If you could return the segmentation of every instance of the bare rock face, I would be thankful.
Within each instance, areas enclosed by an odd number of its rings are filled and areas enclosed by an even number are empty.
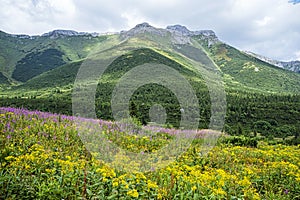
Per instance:
[[[184,36],[190,36],[192,35],[192,31],[188,30],[185,26],[179,25],[174,25],[172,26],[167,26],[166,29],[167,30],[172,33],[175,33],[179,35],[180,34]]]
[[[184,26],[180,25],[175,25],[171,26],[167,26],[166,30],[167,30],[172,33],[175,37],[175,38],[179,39],[185,43],[190,43],[190,37],[197,36],[204,40],[208,40],[208,44],[209,46],[218,42],[219,42],[219,40],[216,35],[212,30],[211,30],[191,31]]]
[[[281,67],[285,69],[299,73],[300,73],[300,61],[296,60],[297,61],[291,61],[287,62],[279,61],[278,65],[280,66],[278,67]]]
[[[291,71],[295,72],[300,73],[300,61],[296,60],[297,61],[282,61],[274,60],[264,56],[260,55],[257,54],[249,51],[245,51],[245,53],[254,57],[258,58],[258,59],[270,64],[278,67],[281,68]]]
[[[90,36],[95,37],[99,35],[98,33],[90,33],[82,32],[78,32],[71,30],[56,30],[49,32],[42,35],[42,37],[49,37],[53,39],[61,37],[78,36]]]
[[[160,36],[167,36],[167,31],[163,29],[157,28],[154,27],[145,22],[146,23],[139,24],[137,25],[133,28],[127,31],[120,31],[122,32],[120,34],[123,39],[128,38],[143,34],[147,33]]]
[[[196,36],[201,37],[199,38],[208,40],[210,45],[215,43],[219,41],[217,37],[213,31],[209,30],[195,31],[191,31],[184,26],[180,25],[167,26],[166,29],[156,28],[147,23],[143,23],[137,25],[133,28],[128,31],[122,31],[120,34],[122,39],[133,37],[147,33],[157,36],[163,37],[170,36],[173,44],[191,44],[191,37]]]
[[[192,36],[190,31],[184,26],[180,25],[175,25],[173,26],[167,26],[166,29],[168,31],[172,34],[172,42],[175,44],[191,44],[190,37]]]

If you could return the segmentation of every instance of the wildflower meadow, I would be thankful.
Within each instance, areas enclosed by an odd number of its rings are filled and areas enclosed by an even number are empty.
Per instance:
[[[79,136],[79,132],[74,124],[74,117],[21,109],[1,107],[0,112],[0,199],[233,199],[300,199],[300,146],[291,146],[279,144],[271,145],[264,141],[258,141],[257,145],[237,145],[224,142],[229,136],[223,134],[216,145],[206,154],[202,154],[201,148],[203,143],[201,130],[188,149],[167,166],[145,172],[135,171],[133,162],[131,172],[114,168],[109,165],[87,149]],[[162,128],[155,137],[129,134],[114,122],[99,120],[95,120],[102,128],[100,132],[110,141],[127,150],[140,153],[154,152],[173,140],[179,130]]]

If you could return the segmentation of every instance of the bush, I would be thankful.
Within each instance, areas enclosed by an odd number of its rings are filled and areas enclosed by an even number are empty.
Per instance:
[[[243,136],[232,136],[224,138],[221,142],[225,144],[230,144],[236,146],[241,146],[254,147],[256,148],[258,144],[258,139],[254,137],[254,138],[247,137]]]

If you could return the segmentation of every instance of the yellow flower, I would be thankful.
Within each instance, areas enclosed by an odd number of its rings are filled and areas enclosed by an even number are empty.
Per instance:
[[[137,173],[136,176],[137,179],[145,179],[147,178],[143,175],[145,174],[139,173]]]
[[[157,198],[160,199],[162,199],[162,194],[158,193],[158,194]]]
[[[103,180],[103,182],[107,182],[108,180],[108,179],[104,177]]]
[[[195,186],[194,186],[192,187],[192,191],[194,191],[198,188]]]
[[[138,190],[133,189],[135,190],[131,190],[127,192],[127,195],[135,198],[138,198],[139,194],[137,191]]]
[[[152,180],[148,180],[147,183],[148,190],[151,190],[149,189],[153,188],[151,189],[158,188],[157,184],[156,183],[151,181]]]
[[[48,173],[52,173],[51,174],[55,172],[55,169],[46,169],[44,170]]]
[[[4,158],[6,159],[4,160],[10,160],[15,158],[12,156],[8,156]]]
[[[239,184],[240,185],[245,187],[249,187],[251,184],[250,180],[245,176],[244,175],[244,179],[238,182]]]
[[[68,160],[71,160],[71,157],[70,156],[66,156],[67,161]]]
[[[220,196],[226,195],[226,193],[223,189],[219,188],[215,189],[213,189],[213,193],[216,195],[222,195]]]
[[[118,187],[119,185],[118,181],[116,180],[114,180],[112,185],[114,186],[112,187]]]

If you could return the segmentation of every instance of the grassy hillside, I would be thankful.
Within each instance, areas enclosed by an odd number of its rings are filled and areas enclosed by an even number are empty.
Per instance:
[[[264,87],[258,88],[252,88],[244,86],[247,82],[235,84],[231,79],[225,79],[226,83],[227,101],[227,110],[225,131],[231,134],[237,134],[254,135],[256,132],[264,134],[271,134],[277,137],[285,137],[295,135],[299,132],[300,128],[299,122],[300,120],[300,98],[299,94],[292,94],[292,90],[274,93],[268,92]],[[98,117],[105,119],[113,119],[111,111],[111,98],[112,92],[120,78],[127,72],[140,64],[148,63],[159,63],[167,65],[180,72],[190,83],[195,91],[199,101],[200,111],[201,115],[199,121],[199,128],[207,128],[210,117],[210,100],[207,88],[201,76],[191,67],[184,67],[188,63],[178,56],[173,59],[174,52],[161,52],[150,49],[140,49],[128,53],[117,58],[107,69],[100,80],[97,88],[96,99],[96,112]],[[36,109],[67,114],[72,114],[71,107],[71,97],[73,84],[82,60],[62,66],[44,73],[32,79],[21,85],[8,90],[2,91],[1,105],[7,106],[26,107],[32,109]],[[150,122],[149,113],[149,109],[154,105],[158,103],[164,106],[167,112],[167,123],[171,126],[178,127],[181,115],[178,100],[170,90],[161,86],[154,84],[147,84],[135,91],[130,101],[130,114],[144,124]],[[265,130],[257,126],[261,123],[271,127]],[[278,70],[284,75],[291,76],[289,72]],[[183,65],[174,60],[180,60]],[[233,84],[235,87],[228,87]]]
[[[4,85],[9,84],[9,81],[7,77],[3,75],[4,74],[0,72],[0,85],[4,84],[6,84]]]
[[[16,68],[11,77],[18,81],[25,82],[30,79],[42,73],[58,67],[64,64],[65,64],[63,57],[64,53],[56,49],[47,49],[41,52],[35,52],[27,54],[24,58],[17,62]]]
[[[46,88],[50,88],[63,87],[74,83],[78,70],[80,67],[82,63],[82,61],[76,61],[78,62],[73,62],[56,68],[46,72],[29,80],[25,83],[21,85],[16,87],[25,90],[29,90]]]
[[[224,74],[225,82],[229,89],[255,91],[253,92],[274,93],[280,94],[281,93],[299,94],[300,88],[300,74],[292,72],[273,66],[258,59],[242,52],[224,43],[219,43],[209,46],[202,40],[195,38],[204,48],[211,58],[220,68]]]
[[[18,80],[25,81],[43,72],[56,67],[65,63],[69,63],[86,57],[97,43],[105,40],[107,36],[94,37],[86,35],[87,36],[71,36],[67,37],[63,36],[56,38],[47,37],[45,36],[24,37],[7,34],[3,32],[0,32],[0,72],[7,74],[11,78],[15,78]],[[30,71],[33,70],[33,73],[27,73],[23,78],[22,73],[25,71]]]

